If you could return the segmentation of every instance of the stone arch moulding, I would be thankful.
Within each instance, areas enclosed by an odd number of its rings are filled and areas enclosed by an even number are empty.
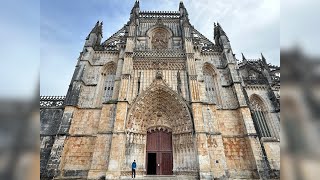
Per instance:
[[[109,73],[114,73],[115,75],[116,71],[116,63],[112,61],[111,61],[107,63],[106,63],[101,70],[101,74],[103,75],[107,75]]]
[[[148,89],[139,95],[136,100],[131,106],[127,115],[126,128],[126,148],[124,167],[130,167],[130,163],[135,159],[140,163],[137,169],[138,172],[143,172],[147,168],[145,163],[146,161],[147,132],[154,130],[163,130],[171,133],[172,137],[172,142],[173,164],[172,168],[173,174],[184,175],[197,174],[198,170],[198,162],[196,161],[197,149],[195,143],[196,138],[194,132],[194,125],[190,110],[183,98],[171,89],[169,87],[162,79],[155,79]],[[188,152],[188,159],[184,160],[186,156]],[[127,169],[128,172],[131,169]]]
[[[106,101],[106,96],[108,96],[110,100],[113,95],[114,83],[117,67],[115,62],[111,61],[110,61],[103,66],[100,71],[100,76],[98,85],[97,90],[97,99],[96,97],[97,105],[99,106]],[[112,92],[110,89],[107,93],[109,87],[112,87]]]
[[[131,106],[128,112],[126,126],[127,131],[139,133],[147,133],[148,128],[160,126],[166,127],[171,130],[175,134],[182,132],[194,132],[194,125],[191,112],[189,106],[185,102],[183,98],[169,87],[162,79],[155,79],[153,83],[143,92],[140,94]],[[171,121],[173,122],[168,122],[164,119],[166,118]],[[134,127],[134,123],[141,125]],[[150,124],[152,123],[156,123],[156,119],[159,124]],[[150,122],[143,122],[148,121]]]
[[[249,99],[250,103],[250,110],[251,108],[252,112],[259,111],[263,113],[264,115],[264,119],[261,121],[265,121],[266,124],[269,131],[271,137],[278,137],[274,123],[270,113],[270,108],[269,108],[267,103],[260,95],[256,94],[252,94]],[[260,118],[262,117],[260,114]]]
[[[207,92],[207,89],[205,89],[204,90],[205,94],[206,92],[207,100],[208,102],[212,102],[211,101],[216,104],[222,106],[222,101],[220,91],[221,91],[220,86],[221,86],[220,79],[220,75],[218,72],[218,71],[215,66],[208,62],[204,62],[202,68],[202,73],[205,85],[205,87],[203,88],[207,88],[207,83],[210,83],[210,86],[214,85],[214,94],[210,95],[211,96],[216,96],[213,98],[209,98],[209,93],[210,91]],[[208,75],[210,75],[212,79],[213,82],[208,82]],[[209,100],[210,99],[212,100]]]
[[[205,67],[206,67],[210,69],[213,73],[213,75],[218,76],[219,75],[218,72],[217,68],[211,63],[209,62],[204,62],[202,65],[202,72]]]
[[[259,95],[254,93],[255,94],[250,95],[249,99],[250,103],[250,107],[252,102],[256,102],[263,107],[264,111],[270,112],[270,107],[269,107],[267,102]]]
[[[153,42],[154,40],[154,38],[156,38],[158,33],[162,33],[160,35],[160,38],[157,40],[162,40],[165,44],[167,46],[159,49],[171,49],[173,45],[172,36],[173,38],[173,33],[171,29],[166,26],[162,24],[157,24],[153,26],[146,32],[147,41],[147,45],[149,49],[157,49],[153,47],[153,46],[155,42]],[[163,36],[163,40],[162,38]]]

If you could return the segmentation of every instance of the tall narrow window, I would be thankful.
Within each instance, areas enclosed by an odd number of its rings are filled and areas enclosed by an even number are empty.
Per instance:
[[[137,97],[139,95],[140,91],[141,77],[141,72],[139,72],[138,82],[137,86],[138,85],[137,89],[138,87],[137,92]]]
[[[178,94],[182,94],[181,87],[181,82],[180,73],[178,70],[177,75],[177,90]]]
[[[269,127],[267,123],[268,116],[268,112],[264,104],[260,98],[254,96],[250,98],[250,104],[251,112],[253,117],[254,123],[260,137],[271,137],[271,135]]]
[[[105,86],[104,88],[105,92],[104,97],[104,101],[106,102],[112,99],[113,92],[114,88],[114,83],[115,79],[116,69],[114,64],[110,64],[106,67],[105,80],[106,78],[105,82]]]
[[[206,65],[203,68],[203,72],[205,87],[205,95],[206,93],[207,102],[212,103],[217,103],[216,92],[215,86],[216,87],[215,75],[214,71],[210,66]]]

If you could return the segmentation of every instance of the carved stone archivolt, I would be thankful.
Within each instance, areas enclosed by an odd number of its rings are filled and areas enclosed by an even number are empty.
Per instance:
[[[255,95],[255,94],[251,96],[250,99],[250,106],[251,110],[256,111],[261,111],[266,112],[268,111],[266,106],[262,99],[257,95]]]
[[[156,79],[145,92],[140,95],[132,106],[129,112],[129,117],[126,130],[139,133],[146,133],[147,129],[152,126],[159,125],[164,125],[172,128],[173,134],[180,133],[193,132],[193,129],[191,117],[188,107],[185,103],[182,97],[172,90],[169,87],[162,79]]]
[[[142,155],[140,151],[146,147],[145,141],[148,131],[157,130],[172,132],[173,142],[173,152],[175,155],[173,161],[173,167],[175,172],[177,171],[196,170],[197,168],[195,147],[194,146],[193,123],[189,109],[182,97],[168,87],[168,86],[160,77],[159,79],[155,79],[148,89],[141,94],[132,105],[128,114],[128,120],[126,124],[127,135],[128,133],[126,148],[126,167],[130,167],[130,163],[132,162],[132,158],[138,159],[142,165],[142,168],[147,168],[144,166],[145,158],[145,154]],[[133,139],[138,138],[137,144]],[[138,145],[143,141],[144,145]],[[144,149],[142,153],[146,153]]]

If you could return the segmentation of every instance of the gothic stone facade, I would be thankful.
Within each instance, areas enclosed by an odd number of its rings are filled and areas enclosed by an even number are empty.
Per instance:
[[[131,11],[130,19],[125,26],[102,43],[102,23],[98,22],[86,38],[83,50],[80,54],[66,97],[41,97],[41,179],[111,179],[128,178],[131,174],[131,164],[134,159],[137,163],[137,176],[146,178],[145,174],[171,174],[178,179],[279,179],[280,168],[279,111],[280,82],[278,77],[279,67],[268,65],[265,58],[254,60],[243,59],[239,64],[233,53],[228,37],[219,24],[214,25],[214,43],[206,38],[190,24],[186,8],[180,2],[179,11],[161,12],[140,11],[138,0]]]

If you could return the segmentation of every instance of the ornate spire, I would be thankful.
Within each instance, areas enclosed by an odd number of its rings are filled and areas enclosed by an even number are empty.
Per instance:
[[[136,0],[134,5],[131,11],[131,13],[134,13],[135,9],[138,9],[138,11],[140,7],[139,6],[139,0]]]
[[[136,0],[134,6],[134,8],[139,8],[139,0]]]
[[[266,64],[267,64],[266,61],[266,60],[262,53],[261,52],[261,57],[263,62]]]
[[[185,7],[182,0],[181,2],[180,0],[179,7],[180,15],[183,16],[188,17],[188,13],[186,8]]]
[[[94,27],[86,38],[86,40],[88,40],[91,33],[92,34],[101,35],[101,38],[103,36],[102,29],[103,23],[101,20],[101,24],[99,21],[97,21]]]
[[[242,55],[242,60],[245,61],[246,61],[246,59],[243,53],[241,53]]]
[[[179,10],[181,8],[185,9],[185,7],[182,0],[181,2],[180,0],[179,6]]]
[[[226,37],[226,34],[223,29],[217,21],[217,25],[218,27],[220,32],[220,36],[225,35]]]

